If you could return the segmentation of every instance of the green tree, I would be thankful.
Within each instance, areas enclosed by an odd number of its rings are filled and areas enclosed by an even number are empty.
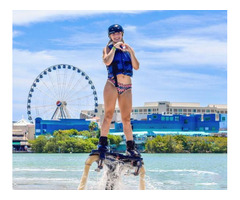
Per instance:
[[[83,139],[79,138],[76,143],[75,149],[74,152],[79,153],[87,153],[91,152],[92,149],[96,149],[96,145],[92,143],[89,139]]]
[[[174,138],[175,139],[177,143],[181,143],[182,144],[183,150],[187,150],[188,146],[187,141],[187,136],[183,135],[175,135]]]
[[[29,141],[29,142],[31,145],[32,150],[37,153],[42,153],[45,145],[46,145],[47,141],[48,141],[47,136],[43,135],[38,136],[35,140],[33,140]]]
[[[92,134],[88,131],[82,131],[78,134],[84,136],[87,138],[91,138],[92,136]]]
[[[163,137],[159,136],[156,136],[154,139],[150,140],[149,139],[145,145],[147,152],[156,153],[166,153],[167,149],[165,141],[164,142]]]
[[[88,140],[94,144],[94,145],[98,145],[98,143],[99,139],[97,138],[89,138]]]
[[[115,144],[117,146],[121,143],[122,139],[121,136],[110,135],[109,133],[108,138],[109,141],[111,146],[112,145]]]
[[[174,136],[168,135],[164,137],[163,136],[163,140],[166,147],[166,153],[174,153],[175,151],[176,142],[173,137]]]
[[[58,151],[58,147],[56,142],[56,138],[51,138],[45,145],[43,149],[43,152],[48,153],[57,153]]]
[[[94,128],[95,130],[98,126],[98,124],[96,122],[92,121],[91,122],[89,125],[89,130],[90,132],[94,131]]]
[[[158,136],[153,139],[148,139],[148,140],[145,145],[145,151],[151,153],[179,153],[183,152],[200,153],[210,152],[215,153],[226,153],[227,151],[227,138],[221,137],[202,137],[180,136],[173,136],[167,135],[169,136]]]

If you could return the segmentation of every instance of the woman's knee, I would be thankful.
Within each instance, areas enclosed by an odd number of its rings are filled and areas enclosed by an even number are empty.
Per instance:
[[[122,122],[124,126],[132,124],[131,123],[130,116],[125,116],[127,117],[122,117]]]
[[[104,120],[108,122],[111,122],[113,117],[113,112],[106,112],[104,116]]]

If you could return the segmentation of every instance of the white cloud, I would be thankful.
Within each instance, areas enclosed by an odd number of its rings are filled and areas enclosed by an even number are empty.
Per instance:
[[[175,65],[177,68],[179,65],[192,66],[197,66],[201,65],[204,67],[209,66],[207,67],[226,69],[227,65],[227,43],[222,41],[217,40],[213,40],[205,38],[201,38],[187,37],[189,38],[181,37],[171,37],[169,38],[158,39],[156,38],[152,39],[146,38],[140,42],[135,44],[138,48],[138,49],[142,48],[143,50],[138,53],[139,57],[143,58],[143,62],[151,64],[164,66]],[[149,51],[148,47],[159,50],[154,51],[154,50]]]
[[[76,47],[81,48],[82,45],[86,45],[101,44],[103,47],[102,42],[103,41],[107,40],[106,32],[105,34],[95,33],[89,33],[79,32],[77,33],[72,35],[67,38],[58,38],[50,40],[56,44],[61,45],[66,45],[72,47]]]
[[[14,30],[12,33],[12,37],[14,38],[22,35],[25,34],[21,31]]]
[[[28,25],[32,23],[34,23],[46,21],[52,21],[63,20],[87,16],[95,15],[113,13],[127,13],[136,14],[141,13],[147,11],[135,10],[80,10],[76,11],[72,10],[26,10],[22,11],[20,10],[17,10],[13,11],[13,24],[16,25]]]
[[[14,70],[17,69],[23,69],[21,68],[27,69],[31,71],[34,69],[40,70],[46,68],[55,64],[64,63],[75,65],[83,68],[86,69],[90,67],[95,70],[97,70],[102,63],[101,56],[102,58],[102,49],[98,49],[90,48],[92,49],[76,50],[48,50],[32,52],[28,50],[14,49],[13,52],[13,66]]]
[[[135,72],[133,80],[133,98],[134,104],[139,106],[144,104],[142,102],[165,100],[178,102],[183,100],[187,102],[200,102],[207,105],[210,103],[209,100],[214,103],[221,101],[226,100],[226,95],[222,95],[227,93],[227,80],[219,76],[201,73],[190,72],[178,70],[158,69],[154,69],[149,66],[142,66],[139,71]],[[140,95],[143,93],[144,91],[144,95]]]
[[[136,32],[137,28],[137,26],[127,25],[125,25],[124,28],[125,31],[130,32]]]
[[[190,29],[188,29],[181,31],[181,34],[190,35],[208,35],[206,36],[212,35],[214,37],[218,37],[220,35],[224,36],[225,38],[227,34],[227,24],[225,24],[221,23],[221,24],[212,25],[203,27],[198,27]]]
[[[148,24],[145,28],[152,28],[156,29],[156,27],[162,28],[165,29],[165,28],[170,26],[173,28],[182,29],[195,27],[200,26],[198,27],[207,26],[210,24],[215,24],[222,23],[223,20],[226,20],[226,13],[222,14],[217,13],[213,14],[214,13],[210,14],[192,15],[181,15],[169,17],[162,19],[154,21],[153,22]]]
[[[200,17],[189,15],[180,15],[182,16],[167,17],[169,18],[159,20],[152,23],[151,24],[151,25],[162,24],[172,25],[173,24],[194,24],[199,23],[201,22],[203,17],[202,16]]]

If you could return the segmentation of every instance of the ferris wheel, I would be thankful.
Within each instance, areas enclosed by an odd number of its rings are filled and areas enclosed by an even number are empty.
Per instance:
[[[31,86],[28,96],[27,103],[27,111],[28,119],[32,124],[36,117],[40,117],[45,120],[56,119],[67,119],[72,118],[76,119],[83,118],[90,118],[94,116],[97,112],[98,102],[97,93],[94,85],[91,79],[85,72],[78,68],[74,66],[66,64],[59,64],[47,68],[38,75]]]

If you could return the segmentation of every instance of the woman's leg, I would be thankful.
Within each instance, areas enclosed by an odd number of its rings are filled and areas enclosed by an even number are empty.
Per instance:
[[[137,149],[135,145],[135,143],[133,139],[133,136],[131,124],[131,119],[132,103],[132,93],[131,89],[128,89],[118,97],[119,107],[120,109],[123,126],[124,133],[126,137],[126,147],[127,145],[126,154],[128,155],[136,157],[141,157],[141,155]]]
[[[107,137],[109,130],[110,126],[113,116],[115,109],[116,102],[118,95],[116,87],[108,81],[107,82],[104,89],[104,113],[105,111],[103,123],[101,127],[101,136],[103,136]]]
[[[127,141],[132,140],[133,140],[132,129],[130,121],[132,109],[132,93],[131,89],[128,89],[128,90],[121,94],[118,98],[118,102],[120,110],[122,122],[123,124],[123,130]]]

